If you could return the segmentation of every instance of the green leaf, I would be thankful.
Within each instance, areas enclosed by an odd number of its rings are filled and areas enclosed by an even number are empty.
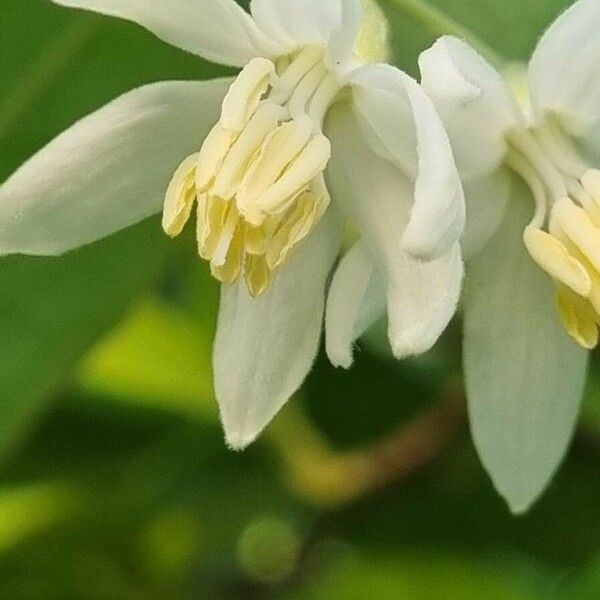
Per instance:
[[[2,333],[0,345],[0,452],[18,440],[30,421],[37,416],[47,395],[60,383],[73,365],[94,341],[118,321],[134,297],[154,280],[164,262],[167,241],[163,240],[157,220],[150,220],[128,231],[61,258],[35,258],[13,257],[0,260],[0,329]]]

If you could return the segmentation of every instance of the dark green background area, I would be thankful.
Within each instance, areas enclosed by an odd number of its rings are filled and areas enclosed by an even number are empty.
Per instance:
[[[19,600],[205,599],[350,600],[538,600],[596,600],[600,595],[600,369],[594,363],[580,427],[568,459],[543,498],[526,517],[511,518],[479,464],[464,424],[458,436],[432,461],[411,475],[357,499],[313,501],[306,483],[295,483],[285,451],[298,451],[285,431],[299,419],[336,457],[369,446],[436,403],[460,373],[460,326],[455,323],[432,354],[398,365],[379,351],[375,335],[361,346],[351,372],[335,371],[322,355],[292,406],[259,441],[242,455],[225,449],[212,393],[209,361],[219,288],[196,257],[191,234],[173,243],[165,239],[155,218],[60,259],[0,258],[0,598]],[[230,72],[169,47],[135,25],[55,6],[45,0],[2,0],[0,11],[0,181],[62,129],[124,91],[155,80],[208,78]],[[510,60],[525,60],[548,23],[569,3],[565,0],[440,0],[435,3]],[[390,18],[395,62],[414,75],[418,54],[434,40],[418,23],[396,11],[391,0],[381,2]],[[316,473],[328,455],[316,444],[310,466]],[[345,477],[334,469],[329,477]]]

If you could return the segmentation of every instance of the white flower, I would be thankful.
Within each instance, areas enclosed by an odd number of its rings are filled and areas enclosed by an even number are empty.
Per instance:
[[[359,0],[252,0],[250,16],[232,0],[56,0],[60,4],[80,7],[137,21],[168,42],[214,61],[243,67],[237,78],[202,82],[161,82],[132,91],[76,124],[27,162],[0,189],[0,253],[59,254],[142,220],[163,209],[163,227],[170,236],[179,234],[196,205],[199,251],[223,286],[214,357],[215,386],[228,443],[239,449],[252,441],[301,383],[310,368],[319,345],[329,273],[339,253],[346,218],[359,230],[359,240],[341,263],[332,283],[327,313],[328,353],[335,364],[350,366],[352,342],[368,324],[374,307],[368,287],[377,280],[389,311],[391,345],[398,357],[429,349],[452,316],[458,298],[462,269],[458,242],[464,223],[464,198],[445,131],[430,101],[413,79],[391,67],[373,63],[385,57],[385,20],[372,1],[362,13]],[[328,183],[323,175],[329,164]]]
[[[545,487],[565,453],[574,428],[586,372],[586,351],[597,345],[600,316],[600,69],[600,1],[580,0],[561,16],[543,36],[530,62],[526,80],[513,70],[503,77],[468,45],[452,37],[443,37],[420,57],[423,87],[435,103],[447,127],[465,187],[468,220],[463,249],[473,259],[467,269],[465,301],[465,367],[473,434],[482,459],[496,484],[515,512],[525,511]]]

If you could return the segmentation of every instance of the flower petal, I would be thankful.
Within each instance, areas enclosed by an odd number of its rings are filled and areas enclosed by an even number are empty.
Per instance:
[[[227,79],[204,82],[166,82],[149,85],[125,94],[98,111],[84,118],[47,145],[16,171],[0,188],[0,254],[19,254],[56,255],[96,240],[135,223],[161,210],[168,183],[181,160],[198,149],[199,143],[219,117],[220,104],[232,80]]]
[[[255,56],[269,56],[278,51],[258,28],[252,18],[233,0],[52,0],[57,4],[89,10],[104,14],[129,20],[143,26],[168,43],[214,62],[241,67]]]
[[[509,198],[511,179],[510,173],[502,169],[490,175],[484,176],[463,182],[466,204],[466,228],[461,243],[462,252],[466,261],[481,251],[501,224]]]
[[[416,260],[400,247],[400,238],[407,224],[412,186],[410,182],[394,164],[374,154],[359,133],[352,119],[342,105],[332,110],[329,126],[333,149],[329,170],[329,177],[333,197],[347,213],[360,232],[362,241],[382,279],[386,291],[390,342],[395,355],[399,358],[428,350],[435,342],[448,323],[454,312],[459,298],[462,266],[457,242],[446,255],[431,261]]]
[[[530,63],[529,76],[533,104],[538,112],[548,110],[556,112],[566,117],[565,123],[575,134],[583,134],[592,124],[600,122],[600,37],[598,33],[600,29],[600,3],[596,0],[579,0],[563,13],[550,27],[540,41]]]
[[[214,354],[215,388],[227,441],[232,448],[242,449],[252,442],[300,385],[308,373],[318,350],[323,315],[326,280],[340,247],[341,227],[330,209],[317,228],[306,240],[289,262],[279,270],[269,288],[259,297],[251,298],[242,279],[232,285],[223,285]]]
[[[397,69],[388,65],[374,65],[359,69],[352,74],[351,81],[354,85],[354,102],[363,127],[375,151],[394,162],[410,174],[415,181],[414,194],[414,204],[409,221],[403,234],[402,247],[415,256],[426,259],[436,258],[446,253],[462,235],[465,219],[464,196],[447,136],[441,121],[432,104],[415,81]]]
[[[530,259],[522,242],[523,230],[529,220],[527,192],[519,183],[515,183],[512,200],[501,228],[484,251],[472,261],[468,272],[464,305],[465,313],[464,362],[472,434],[482,461],[497,489],[515,513],[525,512],[542,492],[562,460],[572,435],[580,403],[588,355],[570,339],[559,323],[551,280]]]
[[[353,361],[353,344],[385,311],[386,306],[385,289],[383,282],[362,242],[358,241],[343,257],[335,272],[328,295],[325,326],[326,330],[326,352],[332,364],[337,367],[349,368]]]
[[[494,171],[499,167],[506,150],[504,135],[507,130],[521,123],[521,116],[512,94],[497,71],[466,43],[452,36],[444,36],[437,40],[433,46],[420,55],[419,64],[422,78],[421,85],[436,107],[446,127],[460,173],[465,176],[474,177]]]
[[[342,10],[343,0],[304,0],[300,2],[296,0],[251,0],[251,12],[257,24],[264,33],[290,50],[302,44],[313,43],[327,43],[332,33],[340,29],[342,25]]]

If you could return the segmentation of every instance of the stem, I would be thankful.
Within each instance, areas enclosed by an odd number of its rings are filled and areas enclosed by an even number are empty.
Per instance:
[[[39,94],[43,92],[62,71],[81,48],[89,39],[98,26],[98,21],[87,18],[82,18],[74,21],[52,40],[48,46],[42,49],[38,58],[17,81],[11,90],[0,103],[0,139],[4,138]]]
[[[423,0],[387,0],[397,10],[419,22],[426,30],[436,38],[445,35],[452,35],[466,41],[472,46],[485,58],[497,68],[502,68],[505,62],[499,54],[473,32],[436,7],[430,5]]]
[[[332,449],[295,405],[288,406],[271,427],[271,435],[280,452],[289,484],[297,494],[316,505],[327,507],[338,506],[352,502],[398,479],[407,477],[435,459],[454,438],[465,422],[465,402],[462,386],[453,385],[444,399],[424,412],[408,425],[404,424],[387,437],[366,448],[348,452],[340,452]]]

